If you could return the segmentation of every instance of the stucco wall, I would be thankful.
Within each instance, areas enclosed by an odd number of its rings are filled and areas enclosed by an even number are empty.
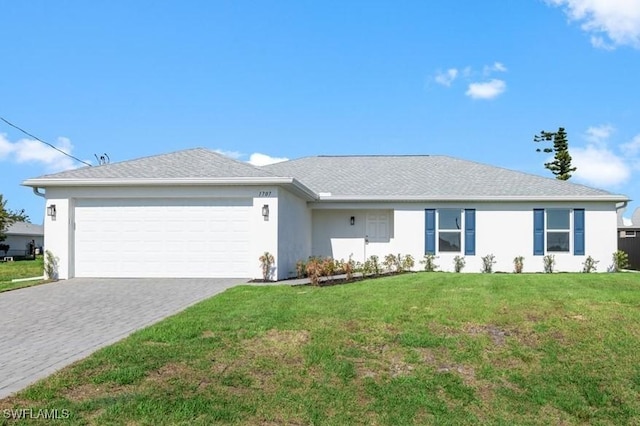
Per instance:
[[[307,259],[311,253],[311,212],[305,201],[283,189],[279,189],[278,194],[278,250],[276,256],[278,279],[282,279],[296,276],[296,261],[303,259]]]
[[[10,246],[10,248],[7,254],[9,257],[14,255],[19,256],[27,255],[28,245],[30,241],[35,240],[35,244],[36,248],[43,247],[44,245],[44,238],[41,236],[13,235],[8,235],[6,240],[0,243],[1,244],[6,244]],[[0,252],[0,256],[4,256],[4,252]]]
[[[580,271],[588,255],[599,261],[598,271],[604,272],[611,263],[612,253],[617,250],[617,239],[616,228],[617,218],[614,203],[469,203],[451,203],[425,204],[421,203],[359,204],[336,203],[332,204],[314,204],[313,216],[312,254],[346,259],[352,253],[354,260],[361,261],[372,254],[382,257],[387,254],[410,254],[418,261],[423,258],[425,251],[425,208],[435,208],[476,209],[476,255],[465,256],[466,266],[463,272],[481,272],[483,255],[493,254],[497,262],[494,266],[494,271],[513,272],[513,259],[517,256],[524,256],[524,272],[543,272],[543,256],[533,256],[533,208],[585,208],[585,256],[573,256],[573,241],[570,253],[554,253],[557,271]],[[393,230],[387,243],[365,244],[364,220],[360,220],[367,212],[382,209],[393,209]],[[438,253],[436,262],[441,270],[452,271],[456,254],[464,257],[464,253]],[[354,214],[356,218],[356,224],[350,227],[349,218]],[[423,267],[417,263],[416,268]]]

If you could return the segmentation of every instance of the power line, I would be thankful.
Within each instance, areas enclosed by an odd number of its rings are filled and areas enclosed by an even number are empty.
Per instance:
[[[34,135],[15,125],[4,118],[0,116],[0,120],[1,120],[10,126],[18,130],[28,136],[40,142],[69,157],[88,166],[92,166],[93,165],[72,155],[41,139]]]

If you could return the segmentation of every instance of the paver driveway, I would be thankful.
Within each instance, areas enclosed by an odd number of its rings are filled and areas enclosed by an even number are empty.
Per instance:
[[[74,279],[13,291],[0,294],[0,398],[7,396],[102,347],[118,341],[135,331],[235,285],[247,281],[241,279]]]

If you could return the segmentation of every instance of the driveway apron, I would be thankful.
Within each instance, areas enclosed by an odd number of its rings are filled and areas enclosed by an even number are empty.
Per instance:
[[[133,332],[178,312],[193,304],[246,281],[241,279],[102,279],[74,278],[74,279],[7,292],[0,294],[0,399],[7,396],[79,359],[83,358],[100,348],[120,340]]]

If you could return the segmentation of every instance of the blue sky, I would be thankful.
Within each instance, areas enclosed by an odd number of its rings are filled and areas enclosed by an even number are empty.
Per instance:
[[[4,2],[0,34],[3,64],[0,68],[0,116],[77,157],[96,164],[95,154],[107,153],[113,162],[195,147],[206,147],[252,163],[323,154],[443,154],[546,176],[545,157],[535,152],[534,133],[566,127],[577,172],[571,180],[640,199],[640,0],[505,0],[359,1],[165,1],[54,1]],[[20,184],[24,179],[81,165],[0,122],[0,190],[11,209],[26,209],[34,223],[42,223],[44,202]],[[625,215],[629,216],[640,203],[633,200]]]

